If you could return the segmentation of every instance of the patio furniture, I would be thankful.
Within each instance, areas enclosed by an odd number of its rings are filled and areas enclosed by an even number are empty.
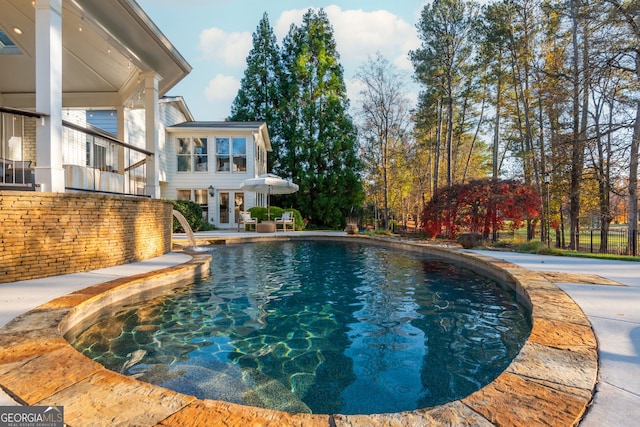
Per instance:
[[[257,232],[257,220],[256,218],[252,218],[249,212],[243,212],[240,212],[240,217],[238,223],[238,232],[240,232],[240,228],[242,225],[243,230],[246,230],[246,226],[248,226],[250,232],[252,226]]]
[[[276,225],[274,221],[263,221],[259,223],[258,223],[256,227],[256,231],[259,233],[272,233],[276,231]]]
[[[30,168],[31,161],[24,161],[0,159],[0,182],[8,184],[35,184],[34,174],[34,170]]]
[[[298,191],[299,186],[274,174],[264,174],[255,178],[251,178],[244,181],[241,186],[241,189],[247,191],[251,191],[263,193],[267,193],[267,220],[271,221],[270,212],[270,198],[271,194],[290,194]]]
[[[277,227],[279,223],[280,225],[281,223],[283,232],[287,232],[287,225],[290,224],[291,226],[291,231],[295,231],[294,219],[292,213],[292,212],[287,211],[282,214],[281,218],[279,218],[275,219],[276,229],[277,231]]]

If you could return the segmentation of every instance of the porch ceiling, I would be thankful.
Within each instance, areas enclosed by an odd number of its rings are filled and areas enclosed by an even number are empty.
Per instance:
[[[134,0],[62,0],[63,9],[62,28],[63,106],[68,107],[113,107],[133,104],[138,108],[141,104],[140,95],[143,85],[141,73],[153,72],[158,75],[159,96],[163,95],[191,71],[191,67]],[[35,104],[35,8],[30,0],[0,0],[0,27],[12,40],[20,50],[21,54],[0,54],[0,104],[20,108],[33,108]],[[21,35],[14,33],[14,26],[23,30]]]

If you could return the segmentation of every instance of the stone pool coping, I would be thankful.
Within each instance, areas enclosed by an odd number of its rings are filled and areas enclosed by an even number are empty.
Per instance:
[[[217,401],[199,399],[136,380],[109,370],[80,354],[63,337],[76,324],[99,312],[101,308],[137,294],[206,275],[210,259],[209,255],[197,254],[187,263],[153,272],[106,282],[52,300],[14,319],[0,330],[0,387],[21,403],[32,405],[64,405],[66,424],[73,426],[93,425],[188,426],[210,425],[233,426],[257,425],[268,426],[405,426],[409,425],[530,426],[572,426],[578,424],[592,400],[598,369],[596,338],[584,313],[568,295],[540,274],[494,258],[457,249],[363,237],[324,237],[334,239],[366,238],[371,242],[440,256],[495,277],[513,286],[524,303],[531,306],[533,323],[531,334],[521,351],[504,372],[491,383],[465,398],[435,407],[393,414],[359,415],[293,414]],[[258,239],[297,239],[306,237],[280,235]],[[222,243],[235,243],[241,240],[222,239]]]

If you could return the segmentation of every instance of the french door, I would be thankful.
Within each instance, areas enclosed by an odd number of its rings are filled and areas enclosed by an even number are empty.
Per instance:
[[[219,192],[218,215],[218,226],[221,228],[230,228],[237,227],[240,212],[245,210],[244,200],[245,200],[244,192],[228,191],[222,190]]]

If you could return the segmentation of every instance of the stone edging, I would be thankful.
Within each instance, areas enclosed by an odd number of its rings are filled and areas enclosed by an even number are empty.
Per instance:
[[[484,272],[514,286],[523,301],[532,307],[533,325],[531,335],[519,354],[502,374],[491,383],[465,398],[436,407],[394,414],[358,415],[292,414],[218,401],[202,400],[133,379],[108,370],[80,354],[63,337],[76,322],[82,321],[106,305],[151,288],[164,287],[181,280],[192,280],[207,273],[210,258],[206,255],[194,255],[192,261],[178,266],[93,286],[53,300],[13,320],[0,330],[0,386],[17,400],[30,405],[64,405],[66,424],[73,426],[91,425],[190,426],[210,425],[233,426],[258,425],[267,426],[315,426],[330,427],[434,425],[513,426],[572,426],[578,424],[592,400],[598,369],[596,338],[585,315],[568,295],[539,274],[497,259],[460,250],[372,238],[371,242],[434,254]]]

